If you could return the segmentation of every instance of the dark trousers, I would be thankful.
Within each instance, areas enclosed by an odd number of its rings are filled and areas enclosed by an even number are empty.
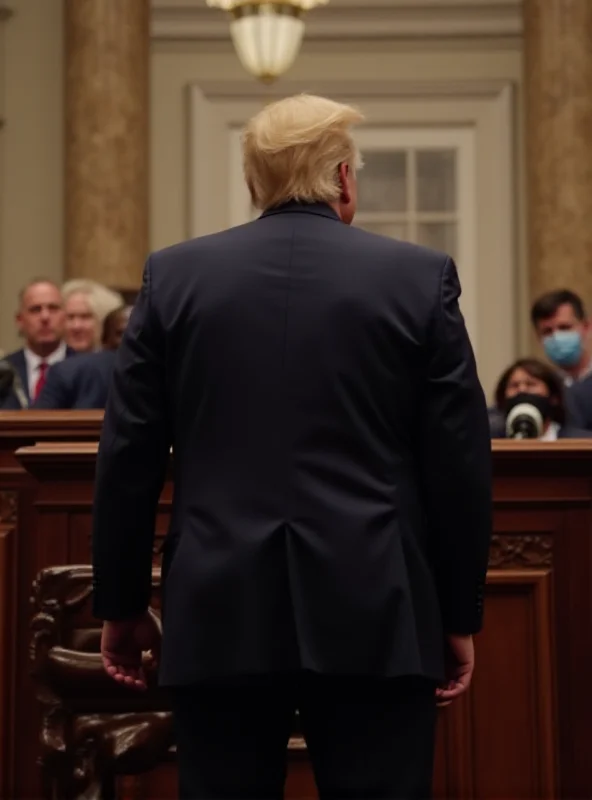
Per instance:
[[[286,775],[287,743],[294,729],[295,708],[299,709],[299,726],[306,740],[321,800],[426,800],[431,794],[436,718],[435,683],[420,678],[376,679],[302,673],[294,676],[271,676],[204,682],[198,685],[173,689],[172,694],[178,753],[180,797],[186,800],[278,800],[282,798]]]

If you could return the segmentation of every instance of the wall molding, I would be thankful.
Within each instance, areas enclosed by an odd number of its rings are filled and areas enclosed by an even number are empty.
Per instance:
[[[351,100],[355,98],[366,103],[376,100],[453,98],[458,99],[490,99],[498,97],[510,83],[507,79],[491,80],[474,80],[470,79],[453,81],[381,80],[342,81],[326,80],[304,81],[283,77],[281,83],[268,85],[250,80],[207,80],[199,82],[199,89],[207,99],[214,101],[252,101],[268,98],[280,98],[305,91],[312,91],[321,95],[328,95],[334,98]]]
[[[331,0],[329,5],[315,9],[308,14],[306,20],[306,40],[407,40],[424,39],[445,40],[449,39],[520,38],[522,33],[522,0],[397,0]],[[152,38],[157,41],[223,41],[229,39],[228,16],[219,10],[207,7],[204,0],[152,0]]]

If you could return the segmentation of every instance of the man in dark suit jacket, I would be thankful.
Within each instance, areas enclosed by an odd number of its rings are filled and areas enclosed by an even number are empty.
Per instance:
[[[582,298],[570,289],[559,289],[547,293],[538,298],[531,308],[531,321],[550,361],[554,363],[563,374],[566,387],[566,403],[570,424],[592,431],[592,342],[590,322]]]
[[[105,407],[115,361],[115,352],[121,341],[129,316],[129,308],[123,307],[108,314],[104,321],[102,341],[104,349],[94,353],[78,355],[75,359],[68,359],[52,368],[45,384],[33,407],[37,409],[101,409]]]
[[[571,384],[566,391],[566,401],[570,407],[571,417],[577,425],[592,432],[592,374]]]
[[[50,280],[43,278],[36,278],[24,287],[19,296],[19,308],[16,318],[19,333],[25,340],[25,347],[4,357],[11,364],[16,374],[16,387],[0,401],[0,408],[6,410],[27,407],[40,393],[52,368],[74,353],[63,343],[64,317],[62,298],[59,288]]]
[[[154,253],[146,264],[143,285],[117,358],[97,462],[93,542],[95,615],[103,619],[102,654],[109,675],[130,687],[145,687],[141,651],[158,648],[158,633],[148,613],[156,511],[172,445],[174,501],[163,557],[164,614],[160,682],[170,688],[175,718],[181,798],[279,798],[282,794],[289,734],[298,707],[321,798],[426,798],[430,795],[437,699],[445,704],[467,689],[473,669],[472,634],[480,629],[491,522],[490,445],[485,401],[458,301],[460,289],[454,262],[447,256],[350,227],[356,204],[356,149],[348,128],[362,118],[354,109],[320,98],[301,96],[267,106],[248,126],[244,138],[246,178],[256,205],[267,210],[255,222]]]
[[[104,409],[115,361],[115,351],[103,350],[94,353],[80,354],[74,358],[70,358],[52,368],[42,391],[32,407],[36,409]]]

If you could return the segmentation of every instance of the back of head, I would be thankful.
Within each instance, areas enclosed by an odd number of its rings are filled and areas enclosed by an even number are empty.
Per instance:
[[[352,107],[321,97],[303,94],[271,103],[248,122],[243,133],[243,164],[245,177],[255,207],[262,210],[275,207],[289,201],[335,203],[340,197],[339,165],[346,164],[354,171],[361,166],[361,158],[351,133],[351,127],[363,120],[362,114]]]

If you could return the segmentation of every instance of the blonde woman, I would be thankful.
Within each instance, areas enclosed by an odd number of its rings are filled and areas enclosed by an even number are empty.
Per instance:
[[[73,279],[63,284],[62,291],[66,318],[65,325],[65,339],[68,346],[78,352],[92,352],[100,347],[104,319],[109,314],[125,304],[122,296],[99,283],[89,279]]]

